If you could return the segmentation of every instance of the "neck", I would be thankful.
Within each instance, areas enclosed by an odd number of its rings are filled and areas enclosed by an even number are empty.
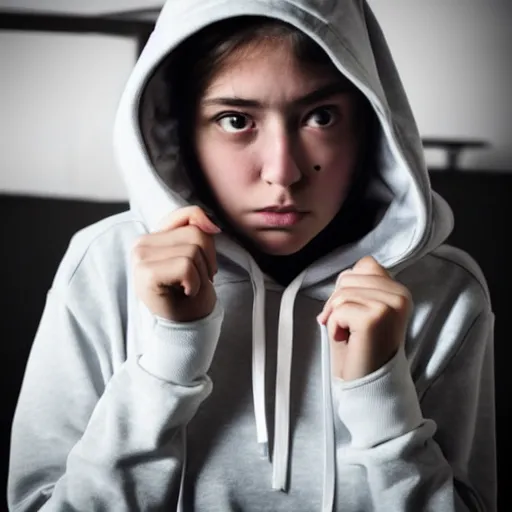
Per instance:
[[[305,269],[321,257],[339,248],[357,241],[367,234],[373,228],[380,206],[375,202],[368,201],[364,203],[358,201],[357,206],[346,204],[326,228],[302,249],[295,254],[284,256],[275,256],[264,253],[254,248],[245,245],[264,273],[270,276],[281,285],[286,286]]]

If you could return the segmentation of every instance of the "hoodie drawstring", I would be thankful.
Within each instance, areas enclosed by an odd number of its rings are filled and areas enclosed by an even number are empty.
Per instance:
[[[281,301],[279,316],[275,402],[274,443],[272,458],[273,466],[272,487],[276,490],[286,491],[288,480],[290,434],[290,400],[294,326],[294,302],[306,275],[305,270],[292,282],[284,292]],[[265,403],[265,354],[266,350],[265,331],[265,287],[264,276],[255,262],[250,260],[251,278],[254,293],[253,314],[253,354],[252,369],[253,395],[258,444],[262,447],[263,456],[268,456],[268,436]],[[332,512],[334,504],[335,484],[335,442],[331,380],[330,346],[326,327],[321,326],[321,363],[324,431],[324,457],[323,472],[324,476],[322,498],[322,512]]]
[[[272,458],[273,466],[272,487],[276,490],[286,491],[288,480],[290,434],[290,400],[294,326],[294,302],[306,275],[304,270],[288,287],[283,293],[279,315],[275,403],[274,443]],[[268,436],[265,407],[265,291],[264,276],[256,264],[251,260],[251,276],[254,294],[253,317],[253,395],[258,444],[268,449]],[[332,512],[334,504],[335,484],[335,442],[331,380],[330,346],[326,327],[321,326],[321,360],[324,436],[324,457],[323,472],[324,476],[322,498],[322,512]],[[262,452],[267,457],[268,451]]]
[[[336,452],[334,426],[334,416],[332,395],[331,376],[330,342],[328,337],[327,326],[320,326],[321,332],[321,344],[323,407],[324,431],[324,456],[322,506],[322,512],[332,512],[334,507],[334,502],[336,475]]]
[[[186,426],[183,426],[180,432],[183,452],[183,460],[181,472],[179,492],[177,506],[177,512],[185,512],[184,503],[184,490],[186,470],[187,460],[187,439]]]
[[[257,435],[257,441],[260,447],[262,457],[268,458],[269,454],[268,447],[268,434],[266,416],[265,366],[266,360],[265,317],[265,289],[264,276],[254,261],[250,260],[251,273],[251,277],[254,295],[252,325],[252,382],[254,409]]]
[[[295,299],[307,272],[304,271],[290,284],[283,294],[279,316],[277,358],[277,368],[275,396],[275,419],[274,428],[273,467],[272,488],[278,490],[286,490],[289,459],[290,394],[292,359],[293,350],[294,316],[293,312]]]

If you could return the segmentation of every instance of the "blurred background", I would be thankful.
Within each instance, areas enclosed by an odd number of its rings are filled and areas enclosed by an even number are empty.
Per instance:
[[[3,287],[0,305],[0,352],[5,369],[0,375],[2,410],[0,417],[0,484],[6,482],[10,427],[27,357],[52,277],[73,233],[82,227],[127,207],[126,191],[113,159],[112,127],[118,100],[131,70],[149,34],[163,0],[0,0],[0,231],[2,242],[0,274]],[[502,0],[369,0],[391,47],[422,136],[433,188],[446,198],[454,210],[456,227],[448,241],[468,251],[479,263],[488,279],[496,317],[496,377],[499,465],[501,474],[511,450],[507,434],[512,427],[510,401],[507,397],[508,341],[504,322],[512,276],[505,244],[510,233],[512,180],[512,29],[512,2]],[[512,510],[505,484],[500,486],[500,510]]]

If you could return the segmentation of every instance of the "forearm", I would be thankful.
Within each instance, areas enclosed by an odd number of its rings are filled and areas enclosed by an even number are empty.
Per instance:
[[[353,382],[336,381],[335,386],[339,419],[344,423],[350,434],[350,442],[339,450],[338,457],[346,464],[356,464],[365,468],[366,487],[371,494],[371,500],[378,509],[399,511],[414,510],[442,512],[485,511],[483,504],[475,491],[467,482],[458,481],[453,469],[435,439],[436,423],[430,419],[424,419],[404,353],[402,348],[392,361],[378,371],[364,379]]]
[[[215,350],[222,319],[222,310],[218,309],[201,324],[190,324],[177,334],[170,325],[157,327],[149,337],[145,354],[128,360],[115,372],[95,403],[89,369],[77,361],[73,382],[69,378],[70,372],[65,372],[67,380],[57,373],[48,374],[46,366],[35,361],[30,364],[13,427],[9,492],[9,503],[13,511],[44,510],[129,510],[171,505],[177,500],[183,457],[182,428],[188,423],[211,390],[211,383],[206,374]],[[77,417],[84,416],[81,409],[86,403],[92,410],[88,417],[76,422]],[[173,357],[171,362],[152,365],[159,357]],[[62,352],[59,357],[71,364],[70,355]],[[175,373],[166,375],[154,373],[164,368]],[[37,343],[35,357],[42,347],[41,339]],[[49,343],[45,350],[52,350]]]

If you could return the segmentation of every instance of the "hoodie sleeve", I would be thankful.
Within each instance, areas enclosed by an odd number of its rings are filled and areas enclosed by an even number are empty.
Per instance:
[[[351,442],[343,456],[366,468],[367,482],[373,504],[377,510],[451,512],[494,512],[496,508],[496,473],[493,357],[493,313],[488,310],[479,315],[455,353],[419,400],[403,347],[389,363],[373,374],[354,382],[335,381],[335,390],[339,417],[350,432]]]
[[[216,347],[223,315],[219,302],[210,316],[197,322],[179,325],[159,320],[144,335],[144,353],[123,360],[125,348],[125,313],[119,305],[120,292],[99,279],[97,266],[92,262],[85,271],[84,262],[68,284],[59,279],[50,292],[29,359],[13,423],[8,490],[10,511],[60,510],[79,511],[107,510],[126,511],[176,507],[183,461],[183,430],[211,389],[211,380],[206,376]]]

